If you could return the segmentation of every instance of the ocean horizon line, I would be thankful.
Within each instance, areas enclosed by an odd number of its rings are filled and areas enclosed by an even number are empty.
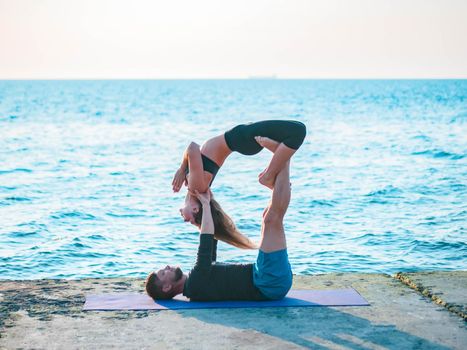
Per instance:
[[[286,81],[291,81],[295,80],[300,81],[442,81],[463,80],[467,80],[467,77],[370,77],[303,77],[299,78],[295,77],[281,77],[277,76],[273,77],[267,77],[255,76],[253,77],[241,77],[237,78],[227,77],[218,77],[212,78],[208,77],[190,78],[140,78],[136,77],[132,78],[119,78],[101,77],[91,78],[93,77],[75,78],[71,77],[67,78],[0,78],[0,81],[231,81],[246,81],[250,80],[269,81],[281,80]]]

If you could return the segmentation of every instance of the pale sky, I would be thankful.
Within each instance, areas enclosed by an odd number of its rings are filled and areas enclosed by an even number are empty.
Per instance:
[[[240,78],[275,75],[280,78],[467,78],[467,0],[164,0],[0,0],[0,79],[155,79]]]

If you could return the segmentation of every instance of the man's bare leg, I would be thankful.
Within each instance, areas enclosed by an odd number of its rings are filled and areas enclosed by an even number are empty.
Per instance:
[[[289,177],[289,172],[290,162],[287,160],[285,165],[277,175],[272,194],[271,202],[264,212],[263,217],[261,236],[260,248],[263,252],[267,253],[281,250],[286,248],[286,241],[283,223],[283,219],[286,213],[290,201],[291,193]]]

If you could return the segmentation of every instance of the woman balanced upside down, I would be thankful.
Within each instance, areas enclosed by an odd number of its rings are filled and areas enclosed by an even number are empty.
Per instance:
[[[259,153],[264,147],[275,152],[268,166],[259,176],[259,182],[272,190],[277,175],[282,169],[301,145],[306,135],[306,128],[303,123],[296,121],[274,120],[267,120],[258,122],[238,125],[223,134],[214,137],[206,141],[201,147],[192,141],[184,152],[180,167],[176,172],[172,181],[173,191],[178,192],[184,184],[188,186],[188,192],[185,198],[185,204],[180,212],[185,221],[199,227],[202,219],[202,205],[193,193],[197,192],[202,193],[207,191],[212,183],[218,171],[228,156],[235,151],[245,155],[253,155]],[[240,248],[253,249],[258,248],[252,241],[238,231],[233,221],[222,209],[218,202],[211,198],[211,211],[215,228],[215,238]]]

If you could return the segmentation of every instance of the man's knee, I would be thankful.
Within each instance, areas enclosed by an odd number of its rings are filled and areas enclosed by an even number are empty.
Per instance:
[[[264,225],[268,226],[277,225],[282,225],[284,216],[285,214],[285,210],[281,210],[281,209],[269,207],[266,212],[263,216],[263,221]]]
[[[268,208],[268,213],[269,211],[271,216],[277,216],[281,217],[285,216],[286,212],[287,212],[290,200],[290,190],[287,191],[279,192],[280,196],[279,198],[274,198]]]

